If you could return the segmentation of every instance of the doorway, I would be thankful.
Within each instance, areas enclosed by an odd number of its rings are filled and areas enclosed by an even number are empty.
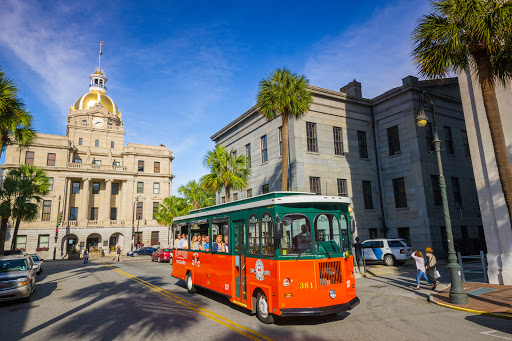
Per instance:
[[[245,304],[247,303],[246,282],[246,261],[245,257],[246,247],[245,233],[246,225],[245,221],[234,221],[234,244],[235,266],[235,300],[241,303]]]

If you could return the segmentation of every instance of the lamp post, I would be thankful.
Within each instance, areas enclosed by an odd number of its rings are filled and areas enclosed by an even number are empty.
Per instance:
[[[435,112],[434,103],[431,97],[424,91],[419,98],[420,109],[416,117],[416,122],[419,127],[423,127],[427,124],[428,118],[425,113],[425,109],[431,111],[432,115],[434,134],[434,148],[437,158],[439,173],[439,181],[446,232],[448,244],[448,268],[451,280],[451,287],[449,295],[449,299],[450,303],[462,305],[468,304],[468,298],[462,286],[461,272],[461,268],[457,261],[456,255],[454,247],[450,216],[446,191],[446,182],[444,177],[441,158],[440,147],[441,141],[439,138],[435,116]]]
[[[58,238],[58,228],[60,224],[61,218],[62,220],[62,215],[60,211],[61,197],[61,195],[59,195],[58,202],[58,215],[57,219],[55,236],[54,245],[53,260],[57,259],[56,258],[56,249]]]
[[[132,221],[132,236],[131,251],[133,251],[134,244],[135,240],[135,226],[134,224],[135,218],[136,204],[138,203],[138,199],[137,197],[133,204]]]

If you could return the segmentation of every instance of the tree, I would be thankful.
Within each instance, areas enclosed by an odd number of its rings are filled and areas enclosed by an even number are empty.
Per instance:
[[[20,165],[19,169],[15,169],[8,173],[8,177],[12,177],[18,185],[18,192],[12,211],[12,217],[16,220],[11,245],[11,250],[14,250],[16,244],[16,240],[21,220],[30,221],[34,220],[38,217],[39,205],[44,199],[40,196],[47,194],[50,186],[49,179],[46,175],[45,171],[32,165]]]
[[[210,206],[215,204],[215,192],[208,189],[203,188],[200,183],[193,180],[184,185],[180,186],[178,192],[183,195],[190,205],[192,205],[194,209]]]
[[[433,2],[434,13],[421,17],[412,35],[414,43],[412,56],[422,75],[428,78],[444,78],[451,72],[463,72],[469,69],[478,75],[486,115],[488,123],[500,180],[511,223],[512,225],[512,170],[506,144],[495,88],[496,79],[504,84],[512,79],[512,1],[465,0],[443,0]]]
[[[230,202],[230,198],[231,190],[241,190],[246,188],[248,184],[247,181],[251,171],[246,166],[246,159],[245,155],[236,156],[233,151],[227,152],[223,146],[217,145],[212,151],[208,151],[204,158],[204,163],[210,170],[210,174],[205,175],[201,180],[202,186],[206,189],[219,192],[224,189],[226,193],[226,198],[227,202]]]
[[[157,212],[155,212],[155,218],[159,224],[167,226],[170,228],[172,226],[174,218],[180,216],[186,215],[190,212],[191,208],[186,199],[178,197],[173,196],[165,198],[161,204],[159,204]]]
[[[5,75],[5,74],[0,68],[0,156],[6,146],[15,143],[19,143],[21,147],[30,145],[37,135],[32,128],[32,117],[28,112],[25,105],[22,100],[18,98],[18,90],[13,81]]]
[[[289,143],[288,139],[289,133],[289,117],[299,119],[306,114],[312,101],[312,95],[307,89],[309,81],[304,75],[300,76],[291,72],[285,68],[282,69],[278,68],[267,79],[263,79],[259,84],[259,91],[257,97],[257,104],[262,115],[269,121],[273,120],[280,115],[282,118],[282,175],[281,190],[284,191],[288,190],[288,168],[289,164],[288,153]]]

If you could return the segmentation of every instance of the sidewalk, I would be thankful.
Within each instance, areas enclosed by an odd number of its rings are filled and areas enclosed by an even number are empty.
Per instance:
[[[450,287],[431,295],[430,301],[441,306],[473,313],[508,319],[512,319],[512,285],[501,285],[482,283],[465,282],[463,285],[465,291],[468,295],[469,304],[465,305],[457,305],[449,302],[449,295]]]

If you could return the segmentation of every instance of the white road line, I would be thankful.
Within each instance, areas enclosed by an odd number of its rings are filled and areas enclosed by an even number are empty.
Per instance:
[[[490,330],[485,332],[479,332],[482,334],[495,337],[508,340],[512,340],[512,338],[505,337],[503,336],[494,335],[492,334],[500,331],[494,330]]]

